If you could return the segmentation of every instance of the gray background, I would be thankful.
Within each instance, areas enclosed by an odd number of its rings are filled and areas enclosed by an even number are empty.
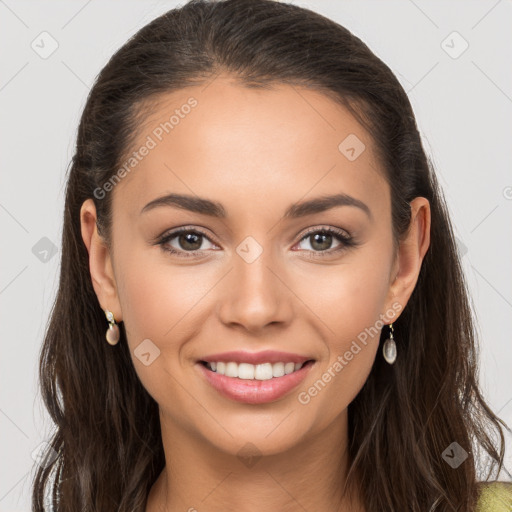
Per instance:
[[[58,281],[65,173],[70,160],[79,117],[92,81],[114,51],[145,23],[178,4],[173,2],[96,0],[82,1],[26,1],[0,0],[0,40],[3,47],[0,78],[1,136],[3,143],[1,155],[0,222],[2,233],[2,262],[0,269],[1,340],[0,403],[0,512],[29,510],[34,463],[32,454],[49,435],[51,424],[39,396],[37,377],[37,359]],[[485,396],[498,414],[512,425],[512,355],[510,330],[512,314],[512,174],[511,170],[512,80],[512,5],[510,1],[336,1],[311,0],[301,4],[334,19],[359,36],[394,71],[410,97],[425,144],[433,160],[450,209],[475,310],[479,320],[478,331],[481,338],[481,383]],[[45,59],[38,52],[50,50],[53,39],[59,47]],[[512,472],[512,461],[509,445],[506,466]],[[461,55],[466,40],[469,46]]]

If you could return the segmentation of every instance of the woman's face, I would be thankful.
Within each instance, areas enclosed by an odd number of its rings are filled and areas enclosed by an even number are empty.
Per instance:
[[[376,159],[370,137],[347,111],[317,91],[283,85],[261,90],[246,88],[221,75],[208,86],[192,87],[165,95],[143,122],[132,155],[113,190],[113,254],[103,249],[94,230],[91,250],[91,273],[101,306],[114,312],[117,321],[123,321],[133,362],[141,382],[160,407],[162,418],[167,427],[190,435],[233,455],[249,441],[263,454],[277,453],[306,440],[345,418],[346,409],[366,381],[376,355],[381,327],[397,319],[414,287],[428,239],[428,215],[414,228],[403,252],[395,254],[392,239],[390,191]],[[227,351],[254,353],[279,350],[312,361],[300,373],[300,380],[292,374],[267,380],[216,376],[215,382],[227,382],[222,393],[206,376],[210,371],[200,362]],[[95,213],[90,200],[82,208],[83,233],[87,233],[87,212]],[[278,356],[268,362],[293,362],[293,355]],[[188,230],[159,243],[162,237],[180,228]],[[173,193],[174,200],[154,201]],[[279,380],[292,382],[291,390]],[[279,374],[280,365],[270,367]],[[257,392],[262,386],[273,390]]]

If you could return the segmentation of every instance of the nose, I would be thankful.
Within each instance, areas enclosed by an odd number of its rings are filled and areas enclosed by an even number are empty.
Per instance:
[[[227,326],[240,326],[252,333],[260,332],[270,325],[279,325],[284,326],[289,324],[293,315],[292,292],[287,285],[283,269],[273,261],[270,252],[264,250],[255,261],[249,262],[235,252],[231,270],[223,281],[221,298],[218,312],[220,320]]]

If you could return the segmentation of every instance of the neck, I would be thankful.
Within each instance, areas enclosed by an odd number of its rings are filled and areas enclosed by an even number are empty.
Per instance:
[[[359,495],[343,496],[342,489],[346,478],[349,461],[347,451],[347,418],[346,411],[322,430],[304,438],[300,443],[282,452],[271,454],[264,454],[253,445],[241,443],[244,447],[230,454],[220,450],[201,437],[192,435],[189,430],[181,428],[161,414],[162,437],[166,459],[166,466],[155,482],[148,496],[146,512],[162,512],[195,511],[224,512],[228,502],[231,509],[252,512],[268,511],[293,512],[300,510],[322,510],[326,512],[364,512]]]

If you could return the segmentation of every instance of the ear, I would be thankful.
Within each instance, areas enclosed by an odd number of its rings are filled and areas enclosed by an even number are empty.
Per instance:
[[[80,211],[81,233],[89,254],[89,266],[93,287],[102,309],[111,311],[114,315],[116,322],[122,321],[122,315],[117,288],[110,252],[103,238],[98,234],[96,209],[93,200],[89,198],[83,203]]]
[[[430,226],[431,220],[430,203],[425,197],[417,197],[410,202],[411,208],[411,219],[409,229],[405,238],[400,244],[391,277],[391,281],[388,296],[388,305],[399,303],[402,311],[405,307],[416,285],[421,268],[422,261],[430,244]],[[399,315],[393,318],[398,318]]]

